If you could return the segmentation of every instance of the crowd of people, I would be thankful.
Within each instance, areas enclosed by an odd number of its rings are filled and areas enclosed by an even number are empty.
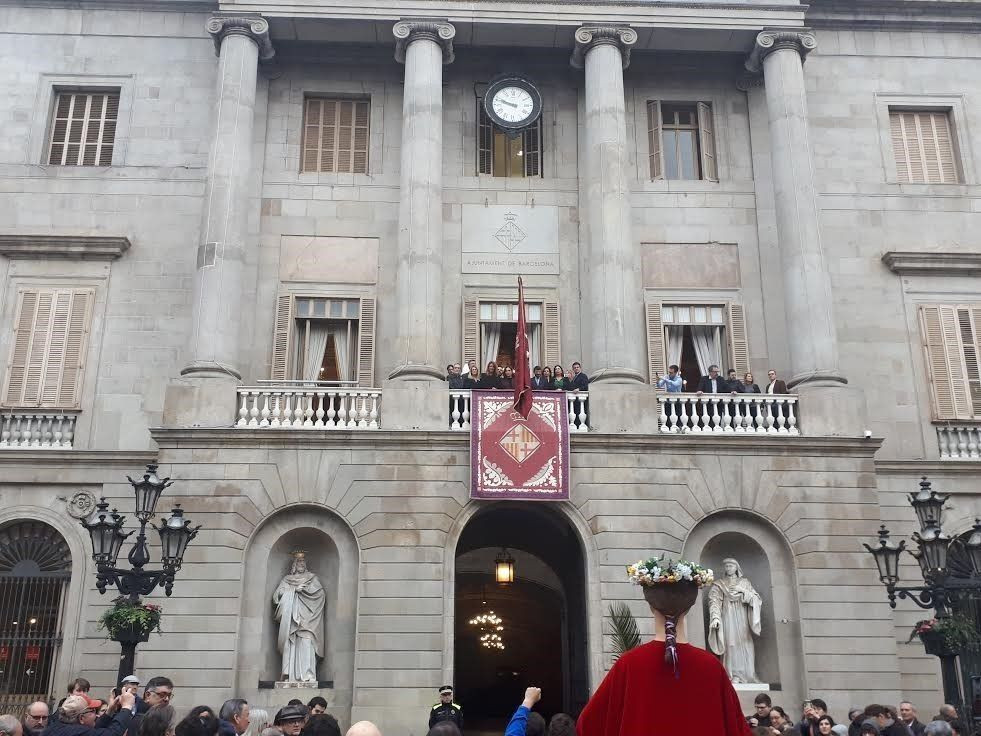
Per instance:
[[[721,376],[719,366],[709,365],[708,374],[699,378],[696,394],[736,394],[740,393],[773,394],[785,394],[789,392],[785,382],[777,377],[777,372],[772,369],[768,371],[767,380],[762,389],[756,382],[752,373],[747,371],[740,379],[735,369],[729,369],[725,378]],[[688,388],[688,382],[683,377],[677,364],[669,366],[668,375],[655,374],[655,385],[669,393],[680,393]]]
[[[819,698],[811,698],[803,703],[799,719],[795,720],[784,708],[773,704],[769,693],[760,693],[754,700],[755,712],[746,717],[754,736],[976,736],[977,732],[969,726],[967,721],[960,719],[957,709],[949,704],[942,705],[938,713],[925,723],[920,720],[916,707],[909,701],[902,701],[897,708],[890,705],[874,704],[850,709],[846,720],[838,722],[829,714],[825,701]]]
[[[471,390],[476,389],[505,390],[514,389],[514,369],[510,366],[499,365],[494,361],[488,362],[485,372],[481,373],[475,361],[469,361],[465,375],[461,364],[448,364],[446,379],[450,390]],[[572,363],[570,376],[566,376],[562,365],[556,365],[552,368],[535,365],[530,381],[531,389],[536,390],[567,391],[576,392],[588,390],[589,378],[578,361]]]

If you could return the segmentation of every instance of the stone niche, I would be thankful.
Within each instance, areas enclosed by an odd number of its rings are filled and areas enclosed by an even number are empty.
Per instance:
[[[722,560],[731,557],[739,562],[743,575],[748,578],[760,595],[763,605],[761,620],[762,636],[754,637],[757,678],[774,693],[774,702],[785,703],[799,702],[804,695],[802,682],[803,660],[797,597],[796,577],[792,553],[784,538],[766,521],[753,515],[736,512],[720,512],[704,519],[691,532],[685,545],[684,556],[712,568],[718,579],[723,575]],[[708,615],[708,597],[706,588],[689,616],[688,634],[694,644],[707,649]],[[738,687],[744,707],[750,706],[756,693],[766,688],[746,684]]]
[[[242,601],[240,648],[238,655],[238,691],[252,703],[270,709],[271,713],[294,697],[306,701],[315,695],[323,695],[330,705],[329,710],[343,723],[349,722],[352,701],[359,561],[356,541],[350,528],[335,514],[321,507],[305,506],[282,510],[272,515],[260,525],[247,549]],[[278,623],[273,619],[272,595],[283,576],[288,573],[293,550],[304,550],[309,570],[318,576],[327,593],[324,622],[325,657],[318,662],[318,681],[334,683],[330,688],[308,687],[292,689],[270,689],[259,684],[280,680],[280,656],[277,646]]]

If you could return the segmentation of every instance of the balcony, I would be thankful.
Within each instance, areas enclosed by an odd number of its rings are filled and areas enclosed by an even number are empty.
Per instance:
[[[981,460],[981,424],[948,424],[936,427],[940,456],[940,460]]]
[[[341,388],[337,387],[309,387],[310,385],[277,382],[269,385],[238,388],[238,419],[235,426],[240,428],[345,429],[378,430],[382,393],[381,389]]]
[[[471,390],[450,390],[449,395],[449,429],[456,431],[470,431],[471,403]],[[566,393],[570,433],[589,432],[588,419],[588,392]]]
[[[659,426],[662,433],[720,434],[735,433],[800,436],[797,424],[798,397],[794,395],[740,394],[729,395],[715,394],[665,394],[658,394]]]
[[[0,449],[52,449],[63,450],[72,448],[78,412],[54,412],[42,410],[3,410],[0,414]]]

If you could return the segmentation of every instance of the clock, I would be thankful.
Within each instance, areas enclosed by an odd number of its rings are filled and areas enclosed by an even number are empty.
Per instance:
[[[494,124],[506,132],[514,132],[530,126],[540,117],[542,108],[542,97],[536,86],[526,78],[514,75],[497,78],[489,85],[483,100],[485,112]]]

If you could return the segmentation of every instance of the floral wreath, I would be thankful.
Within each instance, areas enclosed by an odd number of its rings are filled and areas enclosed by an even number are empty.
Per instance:
[[[658,557],[652,557],[646,560],[640,560],[626,567],[628,576],[633,583],[646,587],[662,584],[681,582],[694,582],[699,589],[714,583],[714,574],[712,570],[697,563],[680,558],[674,561],[662,554]]]

